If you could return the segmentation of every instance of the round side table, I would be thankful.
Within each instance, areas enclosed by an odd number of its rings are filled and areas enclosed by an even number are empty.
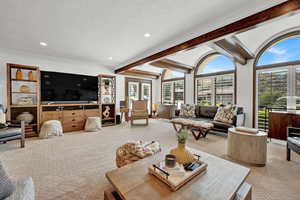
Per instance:
[[[257,134],[253,134],[242,132],[236,131],[235,128],[231,128],[228,130],[227,149],[227,155],[231,158],[235,160],[250,164],[252,164],[258,166],[265,166],[267,157],[267,134],[264,132],[258,132]]]

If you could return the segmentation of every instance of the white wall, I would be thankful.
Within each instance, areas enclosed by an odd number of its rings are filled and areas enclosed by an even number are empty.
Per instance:
[[[237,105],[242,106],[244,109],[245,114],[246,112],[246,119],[245,126],[250,127],[252,127],[253,109],[253,67],[254,59],[248,61],[246,65],[241,65],[237,63],[237,82],[236,86],[237,88],[236,92],[237,98]]]
[[[186,95],[185,93],[186,100],[185,98],[185,103],[189,104],[193,104],[194,102],[194,74],[193,72],[189,74],[186,74],[185,77],[185,85],[186,83],[185,87],[186,91],[185,89]]]
[[[10,50],[6,50],[0,49],[0,104],[6,105],[6,99],[7,101],[6,92],[6,76],[7,70],[6,64],[9,63],[37,66],[42,70],[61,72],[80,74],[90,75],[107,74],[113,74],[113,69],[108,67],[102,66],[96,63],[71,59],[59,58],[49,56],[45,56],[39,55],[18,51]],[[119,101],[125,99],[125,76],[121,75],[116,75],[116,83],[117,81],[116,90],[116,96],[117,112],[119,109]],[[156,96],[160,90],[156,91],[160,86],[159,81],[157,80],[152,80],[153,86],[153,102],[158,102],[160,97],[161,96]]]

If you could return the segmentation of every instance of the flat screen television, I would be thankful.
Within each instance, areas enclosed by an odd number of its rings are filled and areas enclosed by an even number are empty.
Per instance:
[[[42,103],[70,103],[83,102],[81,103],[96,101],[98,100],[98,77],[94,76],[81,75],[64,73],[45,71],[41,71],[41,99]]]

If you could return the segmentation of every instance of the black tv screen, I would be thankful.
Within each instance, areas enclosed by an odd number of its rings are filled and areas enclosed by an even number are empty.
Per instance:
[[[98,77],[94,76],[79,75],[73,74],[44,71],[41,71],[41,101],[45,103],[50,102],[71,102],[80,101],[84,102],[89,101],[98,101]]]

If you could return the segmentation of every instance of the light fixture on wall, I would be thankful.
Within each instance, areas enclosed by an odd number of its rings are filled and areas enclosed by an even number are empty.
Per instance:
[[[145,32],[144,37],[147,38],[151,37],[151,34],[150,33],[146,33]]]
[[[112,60],[114,58],[112,57],[108,57],[109,60]]]
[[[40,42],[40,45],[43,46],[48,46],[48,44],[44,42]]]

